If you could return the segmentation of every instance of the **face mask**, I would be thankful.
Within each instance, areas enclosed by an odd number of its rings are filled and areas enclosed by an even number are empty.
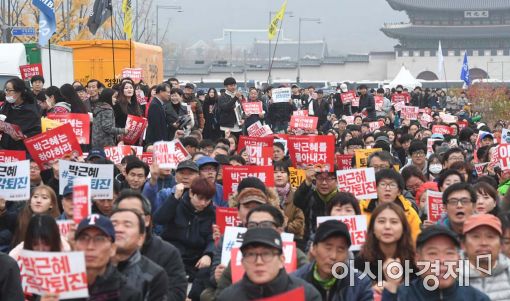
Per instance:
[[[442,170],[442,165],[440,164],[431,164],[429,167],[429,171],[434,174],[439,174]]]
[[[9,104],[10,102],[11,104],[16,102],[16,99],[14,97],[10,96],[6,96],[6,100]]]

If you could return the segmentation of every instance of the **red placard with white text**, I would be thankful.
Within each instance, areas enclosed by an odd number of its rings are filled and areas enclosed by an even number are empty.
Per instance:
[[[82,155],[82,150],[70,124],[65,124],[56,128],[37,135],[24,140],[24,143],[29,153],[34,160],[41,168],[43,170],[50,168],[50,162],[59,159],[68,154],[73,154],[73,156],[78,157]]]
[[[255,145],[253,146],[259,145],[265,147],[273,147],[273,143],[274,139],[272,136],[260,137],[240,136],[238,146],[238,153],[240,153],[242,149],[246,147],[248,145]]]
[[[434,134],[451,135],[453,130],[450,126],[444,125],[433,125],[432,128],[432,133]]]
[[[293,111],[293,116],[309,116],[309,111],[307,110],[295,110],[297,111]]]
[[[377,198],[377,192],[376,185],[375,172],[374,168],[363,168],[359,169],[343,170],[338,170],[336,174],[337,176],[338,190],[352,193],[356,198],[360,200]]]
[[[56,221],[59,229],[60,235],[65,238],[67,238],[69,233],[70,233],[74,225],[74,221],[72,220],[58,220]]]
[[[90,144],[90,118],[89,114],[67,113],[49,113],[46,118],[60,122],[62,124],[70,124],[80,144]]]
[[[313,166],[322,165],[328,170],[333,171],[335,158],[335,137],[331,135],[311,135],[307,136],[288,136],[288,145],[289,155],[292,161],[294,167],[300,168],[304,166],[315,165]]]
[[[369,122],[369,131],[372,132],[373,132],[378,129],[384,126],[384,121],[380,120],[380,121]]]
[[[126,128],[129,132],[123,136],[123,140],[126,145],[130,145],[137,144],[139,140],[146,128],[148,123],[147,119],[143,117],[131,115],[128,115],[127,118],[126,124]]]
[[[398,102],[394,103],[394,107],[396,112],[400,112],[401,111],[404,106],[405,108],[405,102],[401,101],[402,102]]]
[[[272,165],[272,161],[273,153],[274,152],[273,147],[251,146],[246,146],[246,150],[249,158],[247,164],[255,165],[260,166],[268,166]]]
[[[262,102],[258,101],[254,101],[256,102],[244,102],[242,105],[243,110],[246,115],[248,116],[253,115],[257,115],[261,114],[263,110],[262,106]]]
[[[75,224],[78,225],[83,219],[88,217],[92,213],[91,190],[91,178],[86,178],[78,177],[73,180],[72,196],[73,198],[73,219]]]
[[[360,250],[365,243],[367,235],[367,217],[364,215],[353,215],[349,216],[317,216],[317,228],[322,223],[329,220],[337,220],[343,222],[348,228],[350,235],[351,241],[351,245],[348,249],[352,251],[356,251]]]
[[[0,150],[0,163],[5,163],[16,162],[26,160],[26,153],[25,151],[5,150]]]
[[[336,161],[338,168],[338,170],[345,170],[352,169],[352,163],[353,155],[349,154],[337,154],[336,157]]]
[[[251,177],[259,178],[267,187],[274,187],[274,171],[273,166],[253,166],[255,165],[238,166],[222,165],[223,185],[223,199],[228,200],[230,195],[235,191],[236,191],[239,184],[244,178]]]
[[[418,118],[419,111],[419,107],[413,106],[403,106],[401,110],[401,118],[406,119],[413,120],[417,120]]]
[[[410,96],[408,93],[402,93],[400,94],[396,93],[392,95],[392,99],[391,100],[393,104],[400,102],[409,103],[411,97]]]
[[[508,170],[510,170],[510,144],[501,144],[497,146],[497,157],[499,160],[499,164],[501,168],[503,171]]]
[[[342,93],[340,96],[343,104],[350,103],[352,103],[356,101],[357,96],[356,92],[352,91],[347,91],[349,92]]]
[[[468,127],[468,122],[466,121],[458,121],[457,123],[459,127],[459,131],[467,127]]]
[[[313,130],[317,129],[318,117],[312,116],[293,116],[295,115],[291,116],[290,124],[289,124],[291,129],[296,129]]]
[[[20,65],[19,67],[21,76],[23,80],[28,80],[32,78],[33,76],[38,75],[43,76],[43,70],[41,62],[36,64]]]
[[[107,159],[111,161],[115,164],[120,164],[123,158],[130,155],[136,155],[135,151],[128,145],[120,145],[118,146],[110,146],[104,147],[104,149]]]
[[[241,221],[238,216],[238,209],[236,208],[227,208],[217,207],[215,208],[216,214],[216,224],[218,227],[221,234],[223,235],[227,226],[234,227],[238,227],[241,223]]]
[[[428,220],[434,223],[436,223],[441,217],[442,213],[444,213],[444,208],[442,200],[442,192],[433,191],[431,190],[427,190],[426,193],[426,206],[425,206],[428,218]]]
[[[146,164],[150,166],[153,162],[153,153],[144,152],[140,157],[139,155],[140,160],[141,160],[146,163]]]
[[[384,101],[384,97],[379,95],[374,95],[375,106],[375,110],[378,111],[382,111],[382,109]]]
[[[170,142],[162,141],[156,142],[153,147],[154,159],[160,168],[176,169],[178,164],[183,161],[190,159],[191,157],[185,148],[179,140],[174,140]]]

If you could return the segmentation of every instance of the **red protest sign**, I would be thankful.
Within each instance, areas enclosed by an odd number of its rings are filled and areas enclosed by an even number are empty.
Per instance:
[[[290,124],[290,128],[292,129],[296,129],[313,130],[317,129],[318,117],[312,116],[293,116],[295,115],[291,116]]]
[[[18,125],[5,122],[0,120],[0,131],[14,138],[15,137],[25,137],[21,129]]]
[[[406,93],[402,93],[400,94],[396,93],[392,95],[392,99],[391,100],[393,104],[401,102],[408,103],[409,103],[410,99],[410,95]]]
[[[350,216],[317,216],[317,228],[322,223],[329,220],[337,220],[343,222],[348,228],[350,234],[351,240],[351,245],[348,250],[355,251],[360,250],[365,243],[367,235],[367,219],[365,215],[354,215]]]
[[[419,109],[419,107],[413,106],[403,106],[401,110],[401,116],[403,119],[416,120],[418,119]]]
[[[42,65],[41,63],[39,63],[35,64],[23,65],[19,66],[21,76],[23,80],[27,80],[32,78],[32,77],[36,75],[40,75],[43,76],[43,72]]]
[[[47,116],[48,119],[54,120],[59,122],[62,124],[71,124],[73,131],[77,138],[80,144],[90,144],[90,118],[89,114],[65,113],[49,113]]]
[[[274,153],[273,147],[251,146],[246,146],[246,150],[249,158],[247,164],[249,164],[261,166],[267,166],[272,165],[273,151]]]
[[[336,157],[336,161],[338,168],[338,170],[345,170],[352,169],[352,161],[353,155],[347,154],[337,154]]]
[[[394,103],[394,107],[396,112],[400,112],[401,111],[404,106],[405,108],[405,102],[401,101],[402,102],[398,102]]]
[[[83,219],[88,217],[92,212],[91,210],[92,206],[90,189],[91,183],[91,178],[78,178],[73,179],[73,219],[75,224],[78,225]]]
[[[4,163],[15,162],[26,160],[26,153],[25,151],[5,150],[0,150],[0,163]]]
[[[331,135],[311,135],[307,136],[288,136],[288,148],[290,157],[294,166],[299,168],[305,165],[326,165],[328,169],[332,171],[334,167],[335,155],[335,137]]]
[[[179,140],[174,140],[170,142],[162,141],[156,142],[153,147],[154,159],[160,168],[176,169],[178,164],[183,161],[190,159],[190,156],[186,149]]]
[[[267,125],[263,125],[259,120],[251,125],[247,128],[248,135],[251,137],[264,137],[272,135],[273,133],[269,126]]]
[[[144,152],[139,158],[148,165],[150,166],[153,162],[153,153],[150,153]]]
[[[141,106],[147,104],[147,98],[144,93],[143,90],[136,90],[135,93],[137,101]]]
[[[377,111],[382,111],[382,109],[384,101],[384,97],[379,95],[374,95],[375,105],[376,112]]]
[[[240,166],[235,166],[225,165],[222,166],[223,184],[223,199],[228,200],[230,195],[235,191],[237,191],[237,187],[241,181],[245,178],[250,177],[254,177],[258,178],[268,187],[274,187],[274,171],[273,166],[256,166],[252,165]]]
[[[293,111],[293,116],[309,116],[309,111],[307,110],[296,110],[298,111]]]
[[[281,294],[276,295],[272,297],[260,299],[257,300],[259,301],[286,301],[290,300],[295,301],[305,301],[305,291],[303,286],[300,287]]]
[[[459,127],[459,131],[467,127],[468,127],[468,122],[466,121],[458,121],[457,123]]]
[[[78,157],[82,155],[82,150],[70,124],[64,124],[64,125],[29,138],[25,139],[24,142],[28,152],[38,165],[44,170],[50,168],[49,162],[59,159],[68,154],[72,154],[73,156]]]
[[[446,125],[433,125],[432,129],[432,133],[434,134],[451,135],[452,133],[452,128]]]
[[[384,126],[384,121],[380,120],[380,121],[369,122],[369,131],[372,132],[373,132],[378,129]]]
[[[126,123],[126,128],[128,131],[128,133],[124,135],[123,140],[125,144],[130,145],[137,144],[141,136],[145,130],[147,126],[148,122],[146,118],[132,115],[128,115]]]
[[[110,146],[104,147],[104,149],[107,159],[111,161],[115,164],[120,164],[123,158],[130,155],[136,155],[136,154],[132,148],[128,145],[121,145],[117,146]]]
[[[131,78],[135,83],[141,82],[139,81],[143,79],[143,69],[141,68],[124,68],[122,71],[122,78],[127,78],[127,77]]]
[[[510,144],[501,144],[497,146],[497,157],[499,160],[500,166],[502,170],[510,170]]]
[[[258,101],[254,102],[246,102],[242,103],[242,107],[244,112],[247,116],[253,115],[257,115],[261,114],[263,110],[262,107],[262,102]]]
[[[221,234],[223,235],[227,226],[236,227],[237,227],[241,224],[241,220],[238,217],[238,209],[236,208],[229,208],[217,207],[216,209],[215,207],[216,215],[216,223],[219,228]]]
[[[426,209],[429,222],[430,221],[434,223],[435,223],[439,220],[441,216],[444,211],[444,209],[442,201],[442,192],[433,191],[431,190],[427,190],[426,193]]]
[[[376,185],[375,172],[374,168],[364,168],[362,169],[340,170],[337,171],[337,177],[338,187],[339,191],[343,191],[352,193],[358,199],[370,199],[377,198],[377,192]]]
[[[347,103],[352,103],[356,101],[357,96],[356,92],[352,91],[348,91],[348,92],[343,93],[340,95],[342,102],[342,103],[346,104]]]
[[[270,136],[262,137],[261,137],[240,136],[238,146],[238,153],[240,153],[242,149],[249,145],[255,146],[259,145],[265,147],[273,147],[273,142],[274,138]]]

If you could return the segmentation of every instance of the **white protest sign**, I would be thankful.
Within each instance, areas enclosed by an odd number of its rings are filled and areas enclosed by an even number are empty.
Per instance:
[[[60,178],[59,183],[59,194],[62,195],[64,190],[67,185],[72,185],[74,178],[91,177],[91,196],[95,199],[113,199],[113,186],[114,164],[94,164],[75,162],[63,160],[59,160],[59,174]]]
[[[23,161],[4,163],[0,163],[0,197],[6,200],[13,201],[25,201],[30,199],[30,160],[23,160]]]
[[[274,103],[278,103],[287,102],[291,99],[291,88],[278,88],[272,90],[272,98]]]
[[[170,142],[164,141],[160,141],[155,143],[153,147],[154,158],[156,162],[160,168],[172,169],[176,169],[178,164],[183,161],[190,159],[191,157],[180,141],[176,139]]]
[[[506,143],[510,144],[510,129],[504,129],[502,130],[501,143]]]
[[[360,250],[361,247],[365,242],[367,234],[367,219],[365,215],[354,215],[350,216],[317,216],[317,228],[322,223],[329,220],[337,220],[343,222],[348,227],[350,235],[351,243],[350,250],[355,251]]]
[[[360,200],[365,199],[370,199],[377,198],[377,190],[376,185],[375,172],[374,168],[364,168],[360,169],[337,170],[337,177],[338,187],[339,191],[343,191],[352,193],[356,198]]]

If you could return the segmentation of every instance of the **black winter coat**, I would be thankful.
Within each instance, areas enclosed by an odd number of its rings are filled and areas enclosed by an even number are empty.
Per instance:
[[[360,96],[359,105],[359,109],[360,111],[364,109],[366,109],[368,119],[374,120],[376,119],[375,100],[373,95],[369,93]]]
[[[24,299],[23,291],[21,286],[21,282],[20,273],[18,265],[15,260],[6,254],[0,252],[0,265],[2,268],[0,274],[0,300],[19,301],[23,301]]]
[[[154,97],[151,102],[149,106],[148,113],[148,126],[147,126],[145,142],[149,145],[161,140],[170,141],[173,137],[169,137],[169,126],[166,121],[165,107],[164,103],[163,105],[158,98]]]
[[[180,105],[178,110],[177,112],[171,102],[169,102],[165,104],[165,112],[166,124],[168,128],[168,140],[173,140],[175,133],[178,130],[172,125],[176,122],[177,122],[180,116],[186,116],[188,113],[187,109],[184,105]]]
[[[220,110],[219,115],[219,125],[223,127],[233,128],[237,121],[235,113],[235,104],[240,100],[236,97],[232,97],[227,94],[223,94],[225,95],[220,96],[218,100],[219,110]]]
[[[18,125],[25,136],[31,137],[41,133],[41,117],[38,109],[36,103],[24,103],[18,107],[6,102],[0,110],[0,114],[5,115],[6,117],[5,122]],[[0,143],[0,149],[17,150],[26,150],[23,140],[16,141],[6,134],[3,134]]]

